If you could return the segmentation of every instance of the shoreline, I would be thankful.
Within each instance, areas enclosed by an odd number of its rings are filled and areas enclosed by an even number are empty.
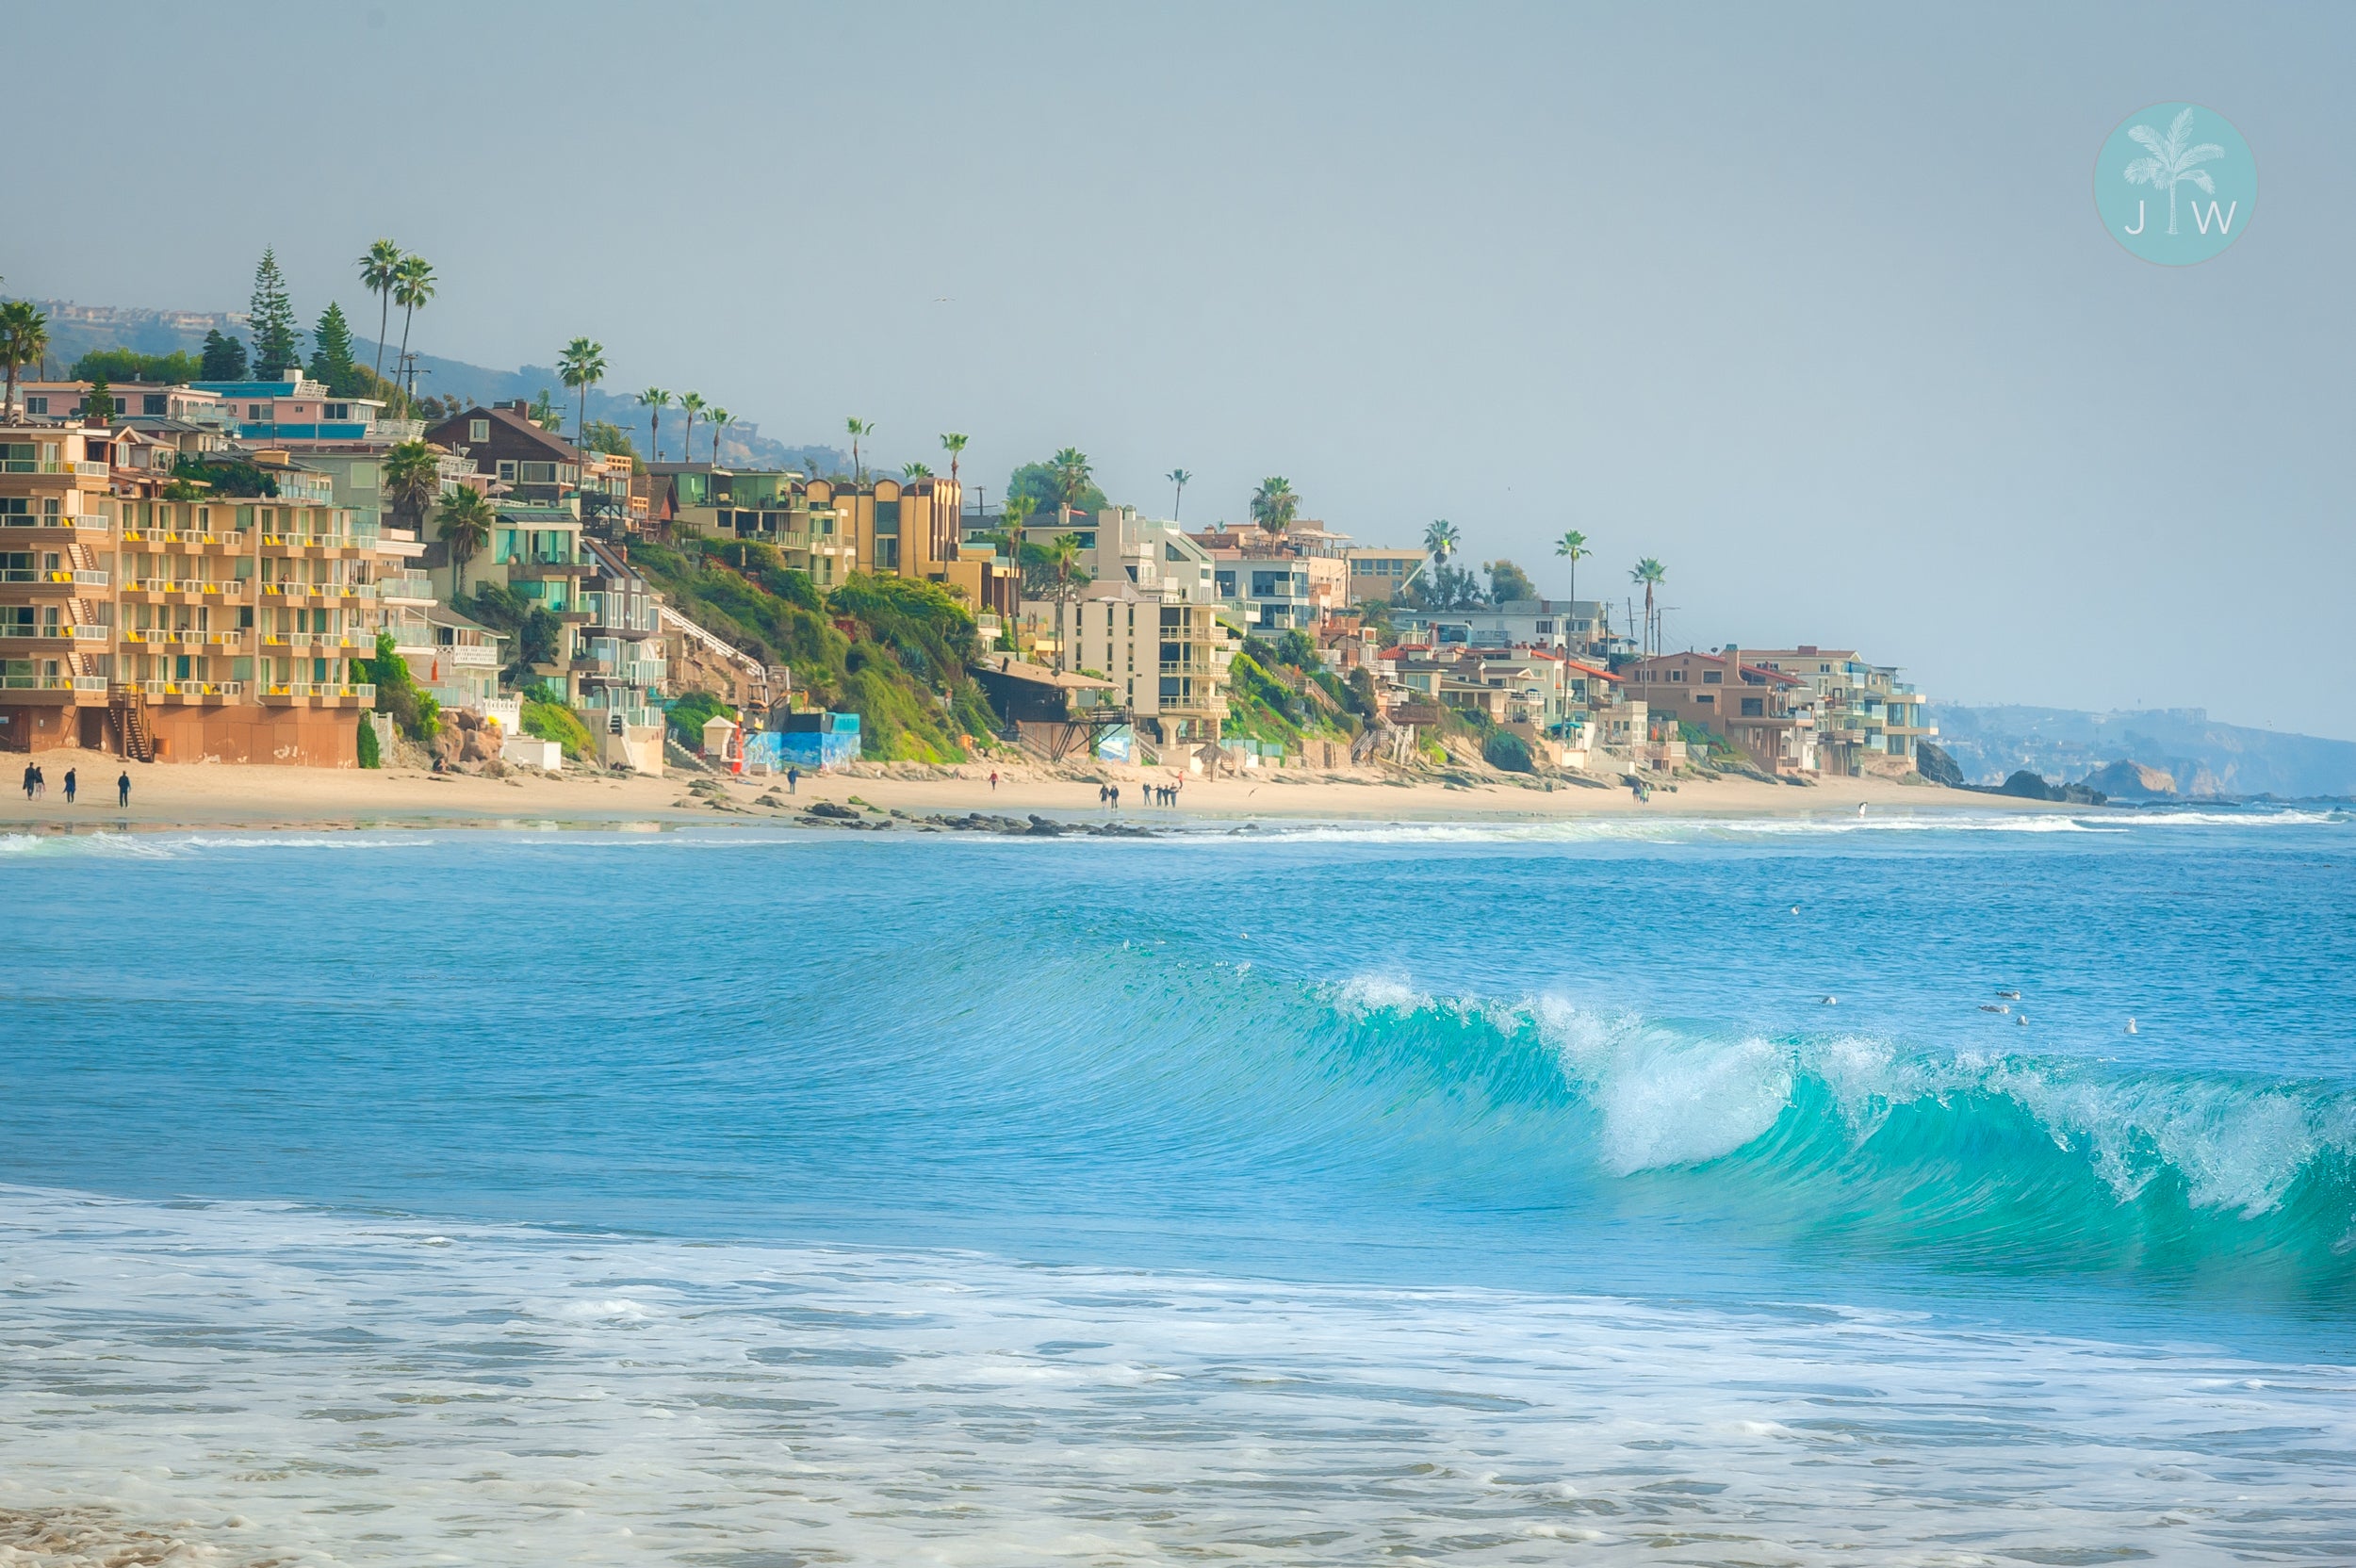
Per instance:
[[[2082,814],[2113,808],[2037,801],[1878,778],[1837,778],[1801,787],[1745,778],[1681,779],[1661,785],[1644,804],[1622,786],[1460,783],[1347,770],[1183,782],[1176,807],[1144,805],[1145,786],[1170,776],[1139,767],[1100,763],[1093,771],[1122,789],[1117,810],[1099,803],[1097,783],[1025,763],[997,765],[1002,782],[993,790],[989,762],[910,768],[907,776],[807,776],[790,797],[783,777],[738,778],[674,770],[663,778],[513,771],[503,778],[401,770],[308,769],[265,764],[205,763],[128,764],[133,791],[128,808],[114,806],[114,779],[127,765],[103,753],[57,750],[38,758],[48,784],[44,796],[28,802],[15,784],[22,764],[7,773],[11,792],[0,804],[0,834],[242,828],[273,831],[462,827],[666,828],[692,825],[798,825],[811,805],[871,806],[895,826],[925,815],[1045,816],[1078,830],[1111,823],[1148,828],[1262,821],[1493,824],[1593,820],[1831,819],[1867,815]],[[74,806],[65,804],[61,780],[71,768],[87,783]]]

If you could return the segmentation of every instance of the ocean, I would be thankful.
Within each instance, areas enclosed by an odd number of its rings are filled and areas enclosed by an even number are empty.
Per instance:
[[[1147,841],[736,831],[389,831],[0,837],[0,897],[16,914],[0,979],[0,1545],[151,1532],[149,1561],[352,1564],[1322,1563],[2007,1564],[2356,1560],[2356,823],[2337,810],[2217,810],[1705,823],[1205,825]]]

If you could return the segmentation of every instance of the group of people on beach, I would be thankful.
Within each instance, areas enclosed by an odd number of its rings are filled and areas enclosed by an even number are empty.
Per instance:
[[[23,778],[23,787],[28,802],[45,794],[47,784],[44,773],[37,763],[27,762]],[[66,805],[74,805],[78,790],[77,769],[68,768],[61,781]],[[127,808],[131,788],[131,781],[126,768],[117,781],[118,808]]]
[[[1150,805],[1174,808],[1178,804],[1179,785],[1140,785]],[[1121,791],[1117,784],[1100,784],[1100,804],[1110,809],[1119,809]],[[991,780],[995,788],[995,774]]]

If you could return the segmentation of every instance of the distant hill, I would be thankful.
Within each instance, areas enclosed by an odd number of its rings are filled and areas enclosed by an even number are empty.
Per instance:
[[[2356,795],[2356,743],[2214,722],[2200,709],[2098,712],[2019,706],[1971,707],[1940,705],[1932,715],[1940,731],[1938,742],[1972,782],[1993,784],[2024,768],[2054,780],[2086,781],[2108,794],[2147,798],[2306,797]]]
[[[60,377],[76,359],[94,349],[123,348],[148,353],[197,351],[210,330],[243,336],[248,319],[242,312],[192,312],[84,305],[63,300],[32,301],[49,319],[49,369]],[[534,398],[545,388],[561,406],[572,407],[554,367],[525,366],[514,370],[500,370],[419,352],[417,393],[483,402]],[[732,422],[722,449],[728,460],[748,466],[790,467],[824,473],[850,470],[848,452],[822,444],[791,445],[762,436],[756,422],[739,416]],[[631,394],[599,388],[589,397],[588,416],[628,431],[646,456],[647,421]],[[678,461],[683,422],[674,408],[663,419],[666,458]],[[355,338],[355,357],[373,364],[378,349],[373,339]],[[709,434],[699,424],[694,440],[697,453],[709,455]],[[398,340],[384,351],[388,364],[399,349]]]

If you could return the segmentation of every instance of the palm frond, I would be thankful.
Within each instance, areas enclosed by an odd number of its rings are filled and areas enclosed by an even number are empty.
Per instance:
[[[2157,159],[2146,157],[2134,160],[2127,165],[2123,172],[2129,184],[2147,184],[2155,187],[2160,186],[2167,172],[2166,166]]]
[[[2194,108],[2188,106],[2181,110],[2171,124],[2168,139],[2172,149],[2181,150],[2190,136],[2195,116]]]
[[[2220,145],[2213,143],[2203,143],[2191,148],[2183,153],[2177,161],[2178,169],[2186,169],[2225,155],[2225,151]]]
[[[2204,193],[2215,195],[2215,184],[2211,176],[2206,171],[2195,169],[2184,172],[2179,177],[2182,183],[2195,186]]]
[[[2152,153],[2163,157],[2168,155],[2159,134],[2151,126],[2138,124],[2128,131],[2129,138],[2148,149]]]

